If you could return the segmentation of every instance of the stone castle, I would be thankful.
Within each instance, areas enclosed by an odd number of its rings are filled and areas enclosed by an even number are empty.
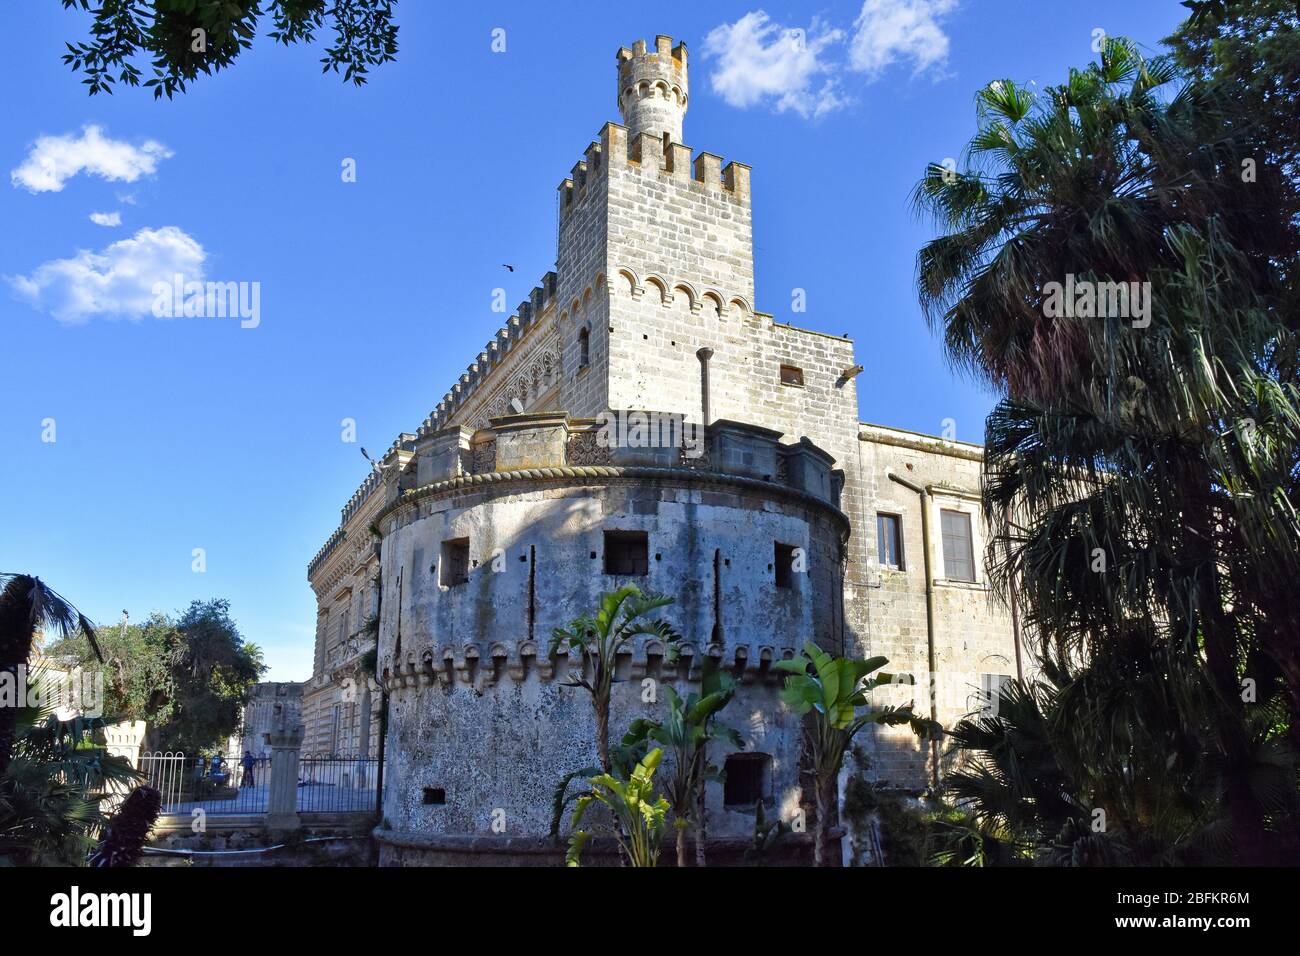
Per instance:
[[[707,654],[734,671],[741,689],[723,717],[746,738],[742,751],[711,756],[728,774],[708,795],[710,837],[747,840],[758,801],[786,815],[812,802],[800,774],[801,726],[780,704],[773,661],[796,654],[809,637],[835,653],[889,658],[889,670],[912,673],[919,686],[877,692],[885,704],[915,701],[917,711],[953,723],[1019,667],[1012,621],[986,587],[980,506],[981,447],[860,422],[854,344],[847,338],[781,324],[757,308],[753,265],[751,168],[682,142],[689,94],[687,47],[660,36],[617,52],[617,102],[623,123],[606,123],[560,187],[557,262],[414,432],[400,435],[343,509],[341,523],[307,568],[318,603],[314,670],[302,702],[307,752],[376,755],[382,699],[388,698],[386,769],[380,836],[383,861],[429,863],[544,852],[553,788],[562,775],[594,762],[594,722],[586,693],[561,684],[580,659],[546,654],[551,630],[594,608],[601,594],[629,582],[676,599],[662,613],[687,639],[681,661],[669,663],[655,641],[641,642],[621,665],[610,727],[615,740],[636,716],[662,716],[664,704],[642,703],[643,678],[673,683],[684,696]],[[918,790],[939,778],[943,755],[900,728],[863,741],[873,778]],[[610,414],[629,427],[610,440]],[[689,440],[653,441],[666,431]]]

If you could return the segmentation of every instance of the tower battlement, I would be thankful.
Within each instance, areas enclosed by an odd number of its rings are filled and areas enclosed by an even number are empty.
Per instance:
[[[748,165],[733,161],[724,166],[722,157],[706,151],[692,152],[690,146],[677,142],[670,142],[665,150],[662,138],[648,131],[633,135],[627,127],[609,122],[601,131],[599,140],[588,147],[585,160],[576,164],[570,174],[558,186],[560,216],[562,220],[587,196],[589,182],[594,183],[608,166],[631,166],[684,183],[695,183],[706,190],[713,190],[738,202],[750,202],[750,169]]]
[[[621,47],[617,53],[618,69],[617,104],[632,137],[648,132],[661,140],[673,143],[681,142],[684,115],[688,107],[689,89],[686,45],[681,41],[673,48],[671,36],[658,35],[653,50],[648,49],[645,40],[637,40],[631,49]]]

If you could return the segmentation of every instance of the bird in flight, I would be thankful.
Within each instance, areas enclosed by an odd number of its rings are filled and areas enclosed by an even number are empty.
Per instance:
[[[507,269],[509,271],[513,273],[515,270],[513,266],[508,264],[503,264],[503,267]]]

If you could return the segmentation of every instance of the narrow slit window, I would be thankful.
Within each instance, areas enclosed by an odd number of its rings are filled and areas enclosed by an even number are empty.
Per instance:
[[[777,588],[794,588],[794,567],[796,546],[775,542],[774,547],[774,583]]]
[[[996,716],[1000,705],[1000,700],[1003,686],[1012,681],[1011,675],[991,673],[980,674],[980,689],[978,710],[985,716]]]
[[[579,331],[579,368],[583,368],[589,365],[590,360],[589,337],[589,330],[585,327]]]

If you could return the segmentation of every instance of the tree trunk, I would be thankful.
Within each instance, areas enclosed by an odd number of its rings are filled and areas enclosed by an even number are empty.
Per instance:
[[[683,821],[679,820],[676,827],[677,831],[676,836],[676,864],[678,868],[685,868],[687,865],[687,856],[686,827]]]
[[[825,780],[817,780],[815,788],[816,812],[813,829],[814,847],[814,866],[822,867],[827,865],[827,835],[830,822],[831,808],[833,804],[833,790],[835,786],[835,776]]]
[[[609,747],[609,699],[595,701],[595,713],[598,757],[605,774],[612,774],[612,768]]]
[[[27,663],[31,650],[34,633],[32,627],[28,596],[34,583],[33,579],[24,574],[11,578],[0,598],[0,681],[11,682],[10,687],[15,695],[15,700],[0,707],[0,773],[4,772],[11,760],[16,731],[17,707],[26,689],[19,680],[19,668]]]
[[[1263,808],[1250,789],[1247,780],[1249,753],[1238,672],[1237,640],[1233,623],[1224,612],[1215,551],[1215,523],[1206,489],[1211,486],[1202,466],[1193,463],[1185,473],[1180,490],[1187,533],[1183,536],[1186,565],[1198,571],[1194,584],[1195,619],[1203,637],[1207,668],[1217,696],[1232,716],[1231,721],[1221,721],[1219,737],[1226,758],[1224,804],[1235,833],[1239,865],[1259,865],[1268,857]]]
[[[695,826],[695,848],[696,866],[702,868],[706,866],[706,851],[705,846],[707,838],[706,815],[706,785],[704,780],[700,779],[697,785],[696,798],[697,804]]]

